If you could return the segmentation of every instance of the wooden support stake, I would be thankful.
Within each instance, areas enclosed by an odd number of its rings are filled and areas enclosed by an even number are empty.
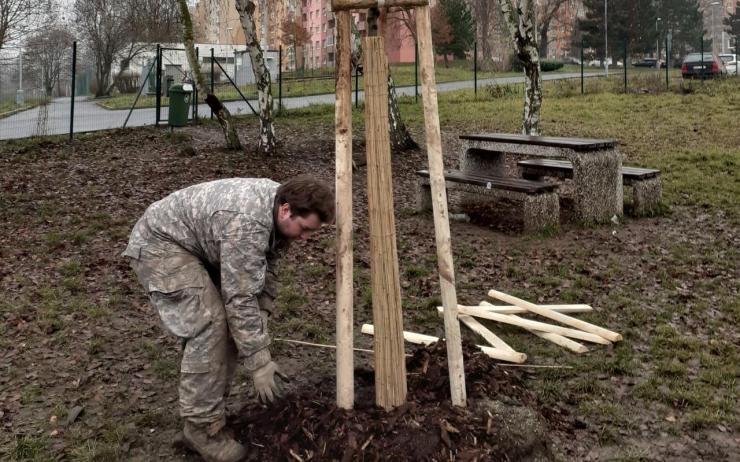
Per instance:
[[[559,334],[567,337],[580,339],[594,343],[605,344],[610,344],[612,343],[600,336],[578,330],[525,319],[510,315],[501,314],[487,311],[484,307],[468,307],[460,310],[460,314],[465,314],[477,317],[518,326],[524,328],[544,332],[549,332]]]
[[[485,346],[475,345],[488,356],[492,358],[517,363],[522,363],[526,361],[526,354],[497,348],[493,348]],[[438,337],[422,334],[407,331],[403,331],[403,336],[404,340],[410,343],[428,345],[439,341]],[[369,324],[363,324],[361,331],[363,334],[374,335],[374,326]]]
[[[375,7],[407,7],[405,8],[428,5],[428,0],[348,0],[332,0],[331,5],[332,11],[335,12],[345,10],[365,9]]]
[[[405,403],[407,391],[403,336],[399,273],[394,215],[388,113],[387,60],[385,53],[385,43],[383,37],[364,37],[363,44],[365,95],[365,121],[368,186],[368,199],[373,317],[377,332],[374,344],[375,353],[375,379],[376,405],[388,410]]]
[[[502,339],[492,332],[471,316],[462,314],[458,314],[458,319],[474,332],[482,337],[493,346],[504,350],[514,352],[515,350],[505,343]],[[444,314],[444,307],[437,307],[438,312],[442,317]],[[457,306],[462,307],[462,304]]]
[[[612,342],[622,341],[622,336],[617,333],[592,324],[563,314],[557,312],[507,294],[494,290],[489,290],[488,296],[526,309],[532,312],[561,323],[602,337]]]
[[[420,69],[422,84],[422,98],[424,111],[425,131],[428,159],[437,253],[442,303],[445,309],[444,320],[452,405],[466,407],[466,395],[465,378],[459,322],[457,318],[457,302],[452,254],[446,188],[443,172],[444,170],[434,68],[434,56],[431,33],[430,11],[428,5],[415,8]]]
[[[502,314],[522,314],[529,313],[529,311],[520,307],[508,305],[493,305],[487,302],[481,302],[480,306],[484,306],[489,311]],[[576,313],[591,312],[593,308],[588,305],[577,304],[579,305],[538,305],[563,313]],[[465,305],[458,305],[458,310],[467,306]],[[441,307],[437,306],[438,310],[442,313]]]
[[[558,334],[527,329],[530,332],[539,337],[544,339],[577,353],[583,353],[588,352],[588,348],[582,344],[569,339],[566,337]],[[490,303],[483,301],[480,305],[489,308],[492,306]],[[523,319],[513,315],[510,315],[518,319]]]
[[[337,371],[337,407],[345,409],[352,409],[354,404],[353,343],[353,253],[352,228],[352,122],[350,42],[351,30],[351,18],[349,10],[336,13],[337,26],[336,65],[337,70],[335,120],[336,180],[335,185],[336,197],[336,333],[337,353],[336,357]]]

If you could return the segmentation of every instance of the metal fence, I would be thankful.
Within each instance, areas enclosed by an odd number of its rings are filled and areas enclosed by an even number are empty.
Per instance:
[[[50,135],[65,135],[72,138],[75,133],[125,127],[167,124],[169,116],[170,89],[194,78],[183,48],[153,44],[137,58],[127,71],[118,73],[109,83],[113,96],[95,97],[109,92],[98,87],[93,57],[72,44],[61,56],[60,72],[54,82],[45,81],[43,69],[21,50],[6,52],[0,58],[0,139]],[[639,57],[625,47],[622,56],[608,68],[608,79],[591,79],[605,76],[606,69],[591,66],[586,57],[588,45],[582,42],[579,56],[563,67],[543,73],[546,88],[561,96],[601,92],[657,92],[683,85],[679,62],[668,61],[667,66],[653,69],[634,67],[631,62]],[[276,108],[289,110],[316,104],[334,104],[335,72],[333,65],[333,50],[327,50],[324,59],[311,61],[312,66],[303,65],[280,49],[265,51],[264,56],[272,78],[272,91]],[[257,94],[251,62],[246,49],[214,45],[196,46],[197,59],[210,92],[216,95],[234,115],[257,114]],[[467,60],[448,60],[439,58],[435,71],[439,92],[467,89],[496,96],[522,92],[522,71],[503,72],[490,66],[483,70],[478,66],[477,45]],[[419,101],[419,78],[417,60],[407,63],[390,65],[398,96]],[[194,92],[186,119],[193,121],[212,115],[201,94]],[[359,105],[363,97],[362,68],[353,70],[352,87],[355,105]],[[705,44],[701,41],[696,47],[699,51]],[[493,63],[501,68],[509,63]],[[670,43],[666,41],[664,49],[670,50]]]

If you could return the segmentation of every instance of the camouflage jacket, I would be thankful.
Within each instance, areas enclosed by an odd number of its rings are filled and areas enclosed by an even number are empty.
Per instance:
[[[278,250],[274,221],[274,201],[279,184],[269,179],[232,178],[198,184],[175,192],[150,206],[135,227],[123,256],[140,259],[144,247],[156,248],[157,243],[176,244],[202,260],[220,289],[228,321],[229,329],[241,353],[248,358],[269,345],[270,340],[261,320],[259,298],[269,297],[270,302],[275,298]]]

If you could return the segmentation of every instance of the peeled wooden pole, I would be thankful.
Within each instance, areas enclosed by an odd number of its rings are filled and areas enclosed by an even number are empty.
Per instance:
[[[527,329],[530,332],[539,337],[544,339],[577,353],[584,353],[589,351],[587,347],[564,336],[558,334]],[[493,307],[490,303],[483,301],[480,305],[487,308]],[[513,316],[518,319],[523,319],[516,316]]]
[[[489,347],[480,345],[475,345],[488,356],[492,358],[517,363],[522,363],[526,361],[526,354],[502,349]],[[422,334],[407,331],[403,331],[403,336],[404,340],[410,343],[428,345],[438,342],[440,340],[438,337]],[[362,333],[370,335],[374,335],[374,326],[369,324],[364,324],[361,329]]]
[[[492,332],[471,316],[462,314],[458,314],[458,319],[474,332],[479,335],[492,345],[493,347],[513,352],[515,350],[505,343],[502,339]],[[444,314],[444,307],[437,307],[438,312],[442,317]]]
[[[509,315],[490,312],[481,307],[467,307],[460,310],[460,313],[504,323],[518,326],[530,330],[534,330],[542,332],[547,332],[556,333],[567,337],[579,339],[595,343],[610,345],[612,343],[600,336],[574,329],[564,327],[557,325],[553,325],[521,318],[513,315]]]
[[[587,347],[562,335],[550,332],[545,332],[525,327],[527,320],[511,314],[490,311],[491,304],[487,302],[481,302],[480,306],[467,307],[459,304],[458,308],[463,312],[470,308],[484,308],[489,312],[494,313],[500,316],[508,316],[511,321],[508,323],[516,323],[517,326],[524,328],[535,335],[577,353],[584,353],[589,351]],[[481,335],[494,346],[505,349],[510,347],[476,320],[470,316],[465,314],[458,314],[458,318],[469,327]],[[476,323],[482,328],[487,330],[489,334],[484,335],[476,330],[478,328],[470,325]],[[442,307],[437,307],[438,311],[442,314],[444,310]],[[493,342],[497,342],[504,343],[505,347]],[[469,322],[468,319],[472,319],[474,323]],[[602,343],[606,343],[606,340],[602,339]],[[592,338],[596,340],[598,336]]]
[[[494,290],[489,290],[488,296],[526,309],[532,312],[553,320],[602,337],[612,342],[616,342],[622,340],[622,336],[617,333],[589,323],[557,312],[507,294]]]
[[[466,406],[466,397],[465,378],[459,322],[457,318],[457,302],[447,202],[446,186],[443,174],[444,168],[442,154],[441,139],[434,68],[434,55],[432,43],[430,13],[428,5],[415,8],[424,115],[426,143],[428,158],[436,243],[442,302],[445,310],[444,319],[452,404],[456,406]]]
[[[521,307],[506,305],[494,305],[487,302],[481,302],[480,306],[484,306],[489,311],[502,314],[522,314],[529,313],[529,311]],[[593,308],[588,305],[577,304],[579,305],[538,305],[540,306],[548,308],[561,313],[576,313],[591,312]],[[458,310],[468,306],[464,305],[458,305]],[[440,313],[444,312],[440,309]],[[438,309],[443,308],[438,306]]]
[[[337,25],[336,64],[337,70],[335,120],[336,181],[335,185],[336,209],[336,324],[337,404],[338,408],[351,409],[354,403],[353,346],[353,252],[352,229],[352,132],[350,39],[351,31],[351,17],[349,11],[341,11],[336,14]]]
[[[399,275],[394,214],[388,116],[387,62],[383,37],[365,37],[363,42],[365,97],[365,121],[368,186],[368,199],[373,315],[373,322],[377,330],[374,344],[375,354],[375,382],[376,404],[387,410],[405,403],[407,390]]]

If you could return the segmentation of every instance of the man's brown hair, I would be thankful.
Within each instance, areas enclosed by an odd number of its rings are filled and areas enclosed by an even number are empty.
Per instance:
[[[291,214],[306,217],[313,213],[317,214],[322,223],[333,223],[335,211],[334,194],[328,185],[312,176],[308,175],[300,175],[286,181],[278,188],[276,196],[276,202],[277,206],[287,203],[290,205]]]

